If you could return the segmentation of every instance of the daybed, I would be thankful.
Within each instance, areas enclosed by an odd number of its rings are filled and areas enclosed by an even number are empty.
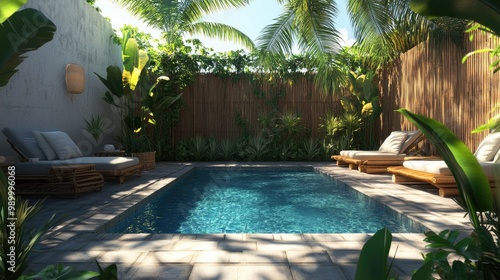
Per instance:
[[[410,184],[408,185],[427,183],[439,188],[439,195],[443,197],[449,197],[458,196],[459,194],[454,177],[446,164],[443,160],[418,160],[412,159],[404,161],[402,166],[389,167],[388,172],[393,173],[392,178],[393,182],[401,184]],[[484,171],[490,182],[491,187],[495,188],[495,182],[500,174],[500,133],[494,133],[489,135],[482,141],[474,154]]]
[[[21,179],[38,178],[50,175],[52,167],[72,165],[70,166],[93,166],[95,171],[100,174],[105,178],[119,179],[120,184],[124,182],[126,176],[136,174],[141,175],[142,167],[137,158],[131,157],[83,157],[79,148],[66,133],[59,131],[40,131],[28,129],[11,128],[7,127],[2,130],[12,148],[19,154],[20,162],[15,164],[17,179]],[[37,159],[35,163],[33,159]]]
[[[351,169],[356,169],[362,172],[369,173],[386,173],[389,166],[398,166],[402,165],[405,157],[408,156],[408,152],[417,145],[419,141],[423,139],[423,134],[419,129],[414,131],[395,131],[391,133],[381,145],[378,151],[369,151],[347,150],[341,151],[339,155],[332,156],[332,159],[337,160],[337,166],[347,166]]]

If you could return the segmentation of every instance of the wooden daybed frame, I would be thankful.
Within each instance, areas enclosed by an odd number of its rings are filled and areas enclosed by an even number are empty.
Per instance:
[[[413,148],[417,147],[418,144],[424,139],[424,135],[422,133],[412,141],[399,155],[394,154],[393,156],[387,153],[381,154],[381,156],[377,158],[354,158],[338,155],[334,155],[330,157],[336,161],[337,166],[342,167],[347,167],[352,170],[358,170],[358,171],[370,174],[377,174],[388,173],[387,168],[391,166],[400,166],[404,163],[404,158],[408,156]]]
[[[455,197],[459,196],[459,191],[457,187],[455,179],[452,175],[444,175],[431,173],[415,170],[401,166],[387,167],[388,172],[392,173],[392,181],[399,184],[406,185],[416,185],[429,184],[434,186],[438,188],[438,192],[441,197]],[[493,191],[495,185],[495,180],[490,180],[490,185]]]

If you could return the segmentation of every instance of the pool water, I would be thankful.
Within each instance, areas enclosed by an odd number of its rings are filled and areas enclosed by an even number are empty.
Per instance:
[[[196,168],[166,188],[165,192],[150,201],[124,220],[108,231],[118,233],[170,233],[193,234],[238,233],[372,233],[385,226],[395,233],[423,232],[421,226],[395,211],[341,183],[337,183],[328,177],[316,172],[312,169],[299,169],[295,170],[285,169],[241,168],[237,169],[217,168],[212,169]]]

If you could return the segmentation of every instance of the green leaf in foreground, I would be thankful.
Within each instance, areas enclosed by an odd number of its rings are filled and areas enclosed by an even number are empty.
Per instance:
[[[387,279],[388,275],[387,261],[392,240],[392,235],[386,227],[378,231],[366,242],[361,251],[355,277],[356,280],[371,279]]]

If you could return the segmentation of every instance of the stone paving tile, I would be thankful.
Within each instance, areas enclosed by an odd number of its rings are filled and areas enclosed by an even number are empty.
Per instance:
[[[195,264],[188,280],[204,280],[209,279],[226,280],[232,280],[236,279],[241,280],[270,279],[277,280],[287,280],[292,279],[291,271],[287,265],[276,264],[272,265],[263,264],[255,265],[217,265]]]
[[[152,264],[173,263],[179,263],[190,264],[196,257],[198,253],[197,251],[163,251],[161,252],[149,252],[141,263],[144,264]]]
[[[333,279],[338,280],[347,280],[344,274],[338,265],[326,264],[318,263],[320,264],[295,264],[291,265],[291,270],[294,280],[308,280],[312,279],[317,280],[329,280]]]
[[[192,270],[192,265],[185,265],[173,264],[167,265],[163,264],[161,265],[143,265],[135,266],[126,273],[122,279],[127,280],[149,280],[154,279],[177,280],[188,280]]]
[[[320,252],[314,251],[315,252],[309,251],[287,251],[286,253],[289,263],[332,263],[332,261],[326,251],[318,251]]]
[[[256,250],[257,248],[257,242],[255,241],[234,241],[228,240],[230,241],[225,241],[219,242],[218,248],[222,250],[231,251],[241,251]]]

